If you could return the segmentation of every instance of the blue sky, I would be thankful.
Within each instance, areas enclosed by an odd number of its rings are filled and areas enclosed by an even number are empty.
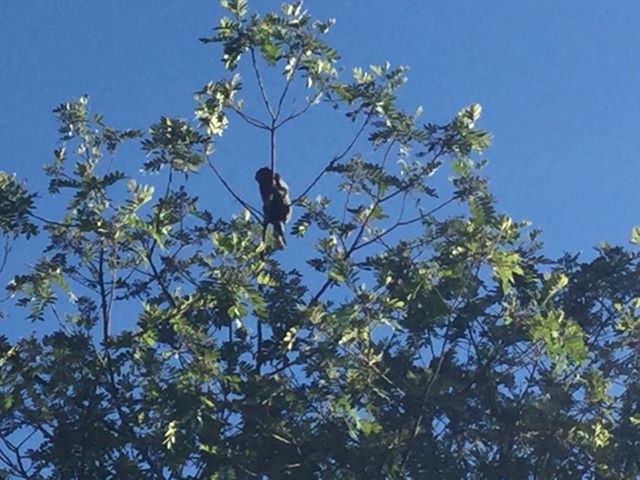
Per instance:
[[[495,134],[487,171],[501,208],[517,219],[527,219],[544,230],[545,251],[551,255],[581,250],[585,253],[602,240],[626,244],[632,225],[640,223],[637,191],[640,168],[637,149],[640,112],[640,3],[632,0],[609,2],[566,0],[472,1],[439,2],[428,0],[308,0],[305,5],[315,17],[334,17],[338,20],[328,40],[340,51],[347,67],[389,61],[410,66],[409,81],[401,91],[401,102],[405,107],[424,106],[423,120],[445,122],[466,104],[481,102],[484,113],[480,126]],[[107,121],[117,127],[145,127],[165,114],[192,118],[192,92],[223,74],[216,47],[200,45],[197,38],[209,34],[221,11],[216,0],[90,0],[3,0],[0,6],[0,168],[28,178],[30,187],[42,191],[46,188],[40,166],[50,160],[57,141],[56,126],[51,110],[59,103],[88,92],[94,110],[105,114]],[[315,150],[319,138],[332,139],[333,126],[330,122],[319,131],[282,138],[290,182],[294,191],[299,179],[323,166],[314,155],[298,158],[306,151]],[[257,138],[220,147],[228,163],[221,165],[243,194],[258,196],[253,181],[241,182],[256,169],[255,150],[262,140]],[[277,8],[280,1],[253,0],[253,4]]]

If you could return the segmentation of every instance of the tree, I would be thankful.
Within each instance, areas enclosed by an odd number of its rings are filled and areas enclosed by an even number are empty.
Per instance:
[[[54,111],[60,123],[61,145],[46,168],[50,196],[66,209],[57,219],[45,218],[37,209],[38,197],[13,175],[0,174],[0,226],[7,244],[43,241],[43,254],[28,270],[12,274],[4,314],[43,326],[36,334],[15,340],[0,336],[0,461],[6,478],[315,478],[338,479],[403,478],[498,479],[589,478],[630,479],[640,474],[639,404],[640,273],[638,253],[603,244],[592,260],[544,258],[537,231],[498,212],[481,169],[490,134],[475,127],[482,111],[477,104],[461,110],[448,124],[420,123],[419,113],[400,109],[395,96],[407,69],[386,64],[354,69],[351,80],[341,80],[338,53],[323,40],[333,21],[314,21],[299,3],[283,5],[281,12],[251,13],[245,0],[222,1],[228,12],[204,43],[221,44],[227,77],[208,83],[196,95],[195,122],[165,116],[146,131],[115,129],[90,111],[87,96],[60,105]],[[229,127],[265,130],[271,142],[264,165],[277,172],[276,137],[284,126],[323,110],[334,111],[352,137],[334,156],[335,145],[327,145],[327,161],[293,199],[294,222],[289,231],[309,253],[306,263],[293,265],[269,238],[262,243],[262,216],[222,175],[213,148]],[[217,218],[202,205],[189,181],[196,175],[213,175],[221,181],[223,195],[242,206],[233,218]],[[121,144],[140,140],[146,184],[124,160]],[[241,80],[254,78],[257,95],[243,89]],[[292,91],[307,92],[303,106],[292,101]],[[450,182],[437,178],[448,171]]]

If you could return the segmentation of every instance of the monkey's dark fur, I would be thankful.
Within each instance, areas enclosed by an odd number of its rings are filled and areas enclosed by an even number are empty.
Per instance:
[[[270,223],[273,227],[275,236],[280,248],[284,248],[286,244],[284,233],[284,226],[289,220],[291,216],[291,201],[289,195],[289,188],[282,178],[277,172],[273,176],[271,168],[263,167],[256,172],[255,178],[259,185],[261,198],[263,203],[264,226],[263,233],[263,241],[266,233],[266,228]]]

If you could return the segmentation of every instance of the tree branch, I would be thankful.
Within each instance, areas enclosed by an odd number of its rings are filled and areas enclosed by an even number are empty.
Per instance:
[[[285,99],[289,89],[292,82],[295,77],[296,69],[294,69],[289,77],[287,81],[280,97],[278,101],[277,109],[276,109],[274,121],[279,117]],[[299,64],[301,57],[303,53],[303,49],[301,47],[299,52],[296,58],[295,67]]]
[[[98,264],[98,277],[97,279],[100,292],[103,333],[103,345],[105,350],[108,350],[109,346],[110,324],[110,315],[108,297],[105,284],[104,275],[104,245],[100,245]]]
[[[235,107],[231,107],[232,111],[233,111],[245,121],[249,124],[255,127],[260,129],[269,130],[269,126],[265,123],[260,120],[255,118],[243,112],[239,109]]]
[[[245,208],[254,216],[258,222],[262,223],[263,221],[261,213],[257,209],[246,202],[234,191],[228,183],[222,176],[208,156],[207,157],[207,162],[209,167],[220,181],[228,192],[232,195],[233,198],[237,201]]]
[[[311,107],[314,104],[310,103],[307,103],[304,108],[297,112],[292,113],[287,117],[283,120],[276,124],[276,128],[280,128],[281,127],[290,121],[291,121],[295,119],[308,112],[308,111]]]
[[[364,242],[357,246],[354,250],[358,250],[367,246],[381,239],[399,227],[404,226],[415,223],[422,220],[432,214],[443,208],[458,198],[459,197],[453,196],[432,209],[416,217],[409,220],[401,221],[396,222],[395,224],[383,232]]]
[[[339,161],[343,159],[353,147],[367,126],[372,114],[368,114],[365,120],[347,147],[339,154],[333,157],[331,161],[327,164],[302,193],[290,203],[294,205],[307,195],[310,190],[315,186],[325,173]]]
[[[254,48],[250,48],[251,57],[253,70],[254,70],[260,93],[266,108],[272,120],[275,121],[276,116],[271,107],[265,87],[263,83],[262,78],[258,66]]]

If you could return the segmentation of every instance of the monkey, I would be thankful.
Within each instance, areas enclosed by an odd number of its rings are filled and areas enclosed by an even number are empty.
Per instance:
[[[274,174],[270,168],[264,167],[256,171],[255,178],[259,185],[260,193],[263,204],[263,213],[264,217],[263,230],[263,241],[264,241],[267,227],[270,223],[273,227],[274,233],[280,249],[284,249],[286,245],[286,240],[284,234],[284,225],[290,220],[291,214],[291,201],[289,195],[289,189],[287,184],[278,173]]]

